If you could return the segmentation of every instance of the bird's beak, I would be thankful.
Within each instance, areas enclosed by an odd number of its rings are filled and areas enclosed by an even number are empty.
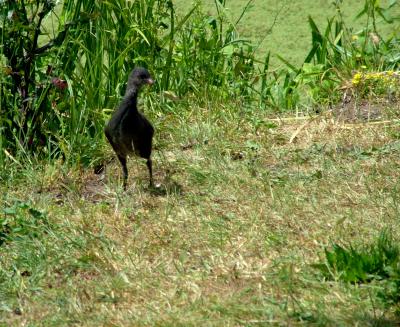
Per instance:
[[[156,82],[152,79],[150,78],[148,79],[147,80],[147,84],[152,85]]]

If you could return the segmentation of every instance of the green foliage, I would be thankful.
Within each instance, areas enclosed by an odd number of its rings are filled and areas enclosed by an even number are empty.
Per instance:
[[[388,17],[397,3],[393,1],[385,8],[379,7],[379,2],[374,0],[365,0],[364,9],[357,15],[357,19],[365,16],[366,24],[361,31],[354,33],[345,25],[341,10],[341,1],[336,1],[337,14],[328,20],[325,30],[321,31],[312,17],[308,18],[312,36],[312,44],[311,49],[305,59],[301,69],[297,69],[297,75],[295,79],[296,87],[300,88],[305,87],[314,103],[321,104],[328,104],[337,102],[340,98],[339,87],[352,76],[354,70],[367,69],[371,71],[394,70],[398,68],[400,63],[399,50],[399,40],[395,32],[386,39],[381,36],[377,28],[377,16],[384,17],[387,24],[393,24],[400,17]]]
[[[350,73],[352,69],[358,69],[363,66],[373,70],[386,70],[398,68],[400,58],[391,56],[394,52],[398,54],[398,40],[395,32],[386,40],[382,39],[377,28],[377,14],[381,15],[388,15],[396,4],[395,2],[391,2],[386,9],[378,6],[378,1],[374,0],[365,0],[364,9],[357,15],[357,19],[365,16],[366,26],[360,31],[354,34],[346,25],[341,12],[340,1],[336,2],[337,15],[329,20],[324,32],[320,32],[313,19],[309,16],[309,22],[312,33],[312,47],[305,61],[307,63],[312,61],[317,64],[323,64],[326,70],[333,68],[342,73]],[[388,24],[392,24],[400,18],[398,17],[392,17],[384,20]]]
[[[176,15],[173,3],[169,0],[105,1],[64,1],[61,11],[56,13],[55,2],[47,1],[20,3],[6,1],[1,4],[2,34],[4,45],[0,51],[4,58],[6,74],[3,78],[0,136],[2,147],[13,153],[21,146],[26,151],[34,151],[38,156],[42,151],[50,157],[60,154],[70,162],[93,163],[94,158],[101,158],[101,145],[93,140],[102,139],[104,123],[109,113],[119,102],[129,73],[134,66],[140,65],[148,67],[157,78],[156,92],[166,91],[176,97],[192,95],[203,101],[236,98],[240,101],[253,101],[258,93],[252,85],[257,82],[253,48],[247,41],[239,38],[236,27],[240,20],[233,23],[225,18],[223,3],[216,2],[218,17],[205,15],[196,4],[182,18]],[[55,35],[42,47],[38,39],[46,39],[48,34]],[[43,27],[45,20],[52,20],[52,30]],[[21,17],[25,18],[25,23],[21,24]],[[4,110],[10,106],[13,110]]]
[[[289,70],[280,70],[270,75],[268,74],[269,54],[264,65],[263,73],[261,74],[260,99],[260,105],[265,108],[266,107],[272,108],[276,112],[291,110],[295,108],[299,105],[300,99],[299,85],[296,80],[297,73],[297,69],[281,58],[289,67]]]
[[[363,283],[373,281],[371,280],[383,281],[384,290],[379,293],[382,299],[389,304],[396,303],[400,300],[400,246],[389,232],[383,230],[375,243],[357,249],[351,245],[347,246],[342,246],[336,243],[332,245],[332,250],[325,248],[325,256],[326,262],[322,264],[315,264],[314,267],[320,270],[327,280],[337,278],[345,282],[356,283]]]
[[[384,284],[384,289],[378,293],[379,297],[386,303],[389,305],[395,305],[399,303],[400,301],[400,265],[398,262],[396,267],[388,267],[387,270],[389,277],[386,281],[385,286]]]
[[[0,245],[5,242],[12,242],[20,240],[25,237],[33,239],[34,238],[43,236],[49,223],[45,214],[37,210],[27,203],[19,201],[16,201],[15,205],[3,209],[2,215],[0,218]]]
[[[363,282],[367,282],[373,279],[381,279],[389,277],[389,270],[400,263],[400,248],[389,232],[383,231],[375,243],[360,249],[355,248],[350,244],[347,248],[336,243],[332,245],[332,250],[325,249],[326,264],[316,265],[322,272],[326,278],[330,279],[337,276],[341,280],[352,283]]]
[[[52,105],[62,97],[67,84],[59,76],[54,74],[51,62],[55,60],[59,47],[64,41],[69,28],[78,22],[61,24],[54,30],[51,37],[44,41],[43,36],[48,34],[43,30],[44,21],[54,10],[56,1],[31,1],[27,2],[19,1],[2,1],[0,5],[0,35],[2,46],[0,50],[0,60],[4,74],[1,74],[0,105],[0,135],[2,146],[7,148],[19,143],[22,147],[34,150],[39,146],[47,143],[50,132],[47,126],[48,120],[52,121]]]
[[[81,30],[73,30],[72,44],[63,62],[68,61],[77,64],[80,78],[79,89],[86,95],[89,107],[96,108],[107,108],[116,106],[123,92],[126,79],[133,66],[140,65],[147,66],[157,78],[156,90],[174,92],[178,97],[190,94],[208,98],[215,97],[224,99],[234,96],[245,97],[249,95],[255,72],[253,50],[248,41],[238,38],[236,24],[226,20],[222,11],[215,17],[205,14],[197,4],[182,17],[177,16],[172,2],[165,0],[143,0],[131,2],[120,2],[116,1],[104,2],[84,2],[85,9],[96,17],[92,24],[83,26]],[[65,11],[66,17],[74,16],[76,12]],[[76,58],[83,58],[79,63],[75,62]],[[219,9],[222,4],[216,3]],[[120,91],[115,94],[115,89]]]

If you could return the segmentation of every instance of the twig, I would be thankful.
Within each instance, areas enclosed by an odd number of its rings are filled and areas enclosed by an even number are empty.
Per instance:
[[[14,158],[5,148],[4,150],[3,150],[6,156],[8,157],[15,163],[21,167],[23,167],[21,163]]]
[[[350,129],[364,127],[370,125],[377,125],[388,124],[392,124],[400,122],[400,119],[395,119],[393,120],[375,121],[371,122],[357,123],[351,123],[345,124],[339,127],[339,128],[346,129]]]
[[[298,128],[296,130],[292,135],[289,141],[289,144],[293,143],[293,142],[296,138],[299,133],[315,119],[315,117],[312,117],[312,118],[308,120],[304,123]]]

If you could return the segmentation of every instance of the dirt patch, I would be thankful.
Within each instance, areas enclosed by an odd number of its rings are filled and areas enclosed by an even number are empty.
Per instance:
[[[357,97],[352,94],[344,93],[342,103],[336,106],[332,109],[332,113],[337,120],[343,122],[364,122],[377,121],[389,118],[393,113],[399,111],[399,100],[390,97],[371,99],[357,99]]]
[[[98,175],[100,174],[91,174],[86,177],[86,178],[83,184],[82,183],[81,196],[86,200],[94,203],[98,203],[102,201],[107,195],[107,193],[104,181],[104,174]]]

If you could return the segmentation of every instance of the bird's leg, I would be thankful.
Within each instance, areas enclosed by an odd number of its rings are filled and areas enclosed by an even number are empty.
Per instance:
[[[128,172],[126,164],[126,157],[118,155],[118,158],[122,166],[123,174],[123,187],[125,191],[127,187]]]
[[[152,162],[151,158],[148,158],[146,164],[149,172],[150,180],[150,187],[153,187],[154,186],[152,172]]]

